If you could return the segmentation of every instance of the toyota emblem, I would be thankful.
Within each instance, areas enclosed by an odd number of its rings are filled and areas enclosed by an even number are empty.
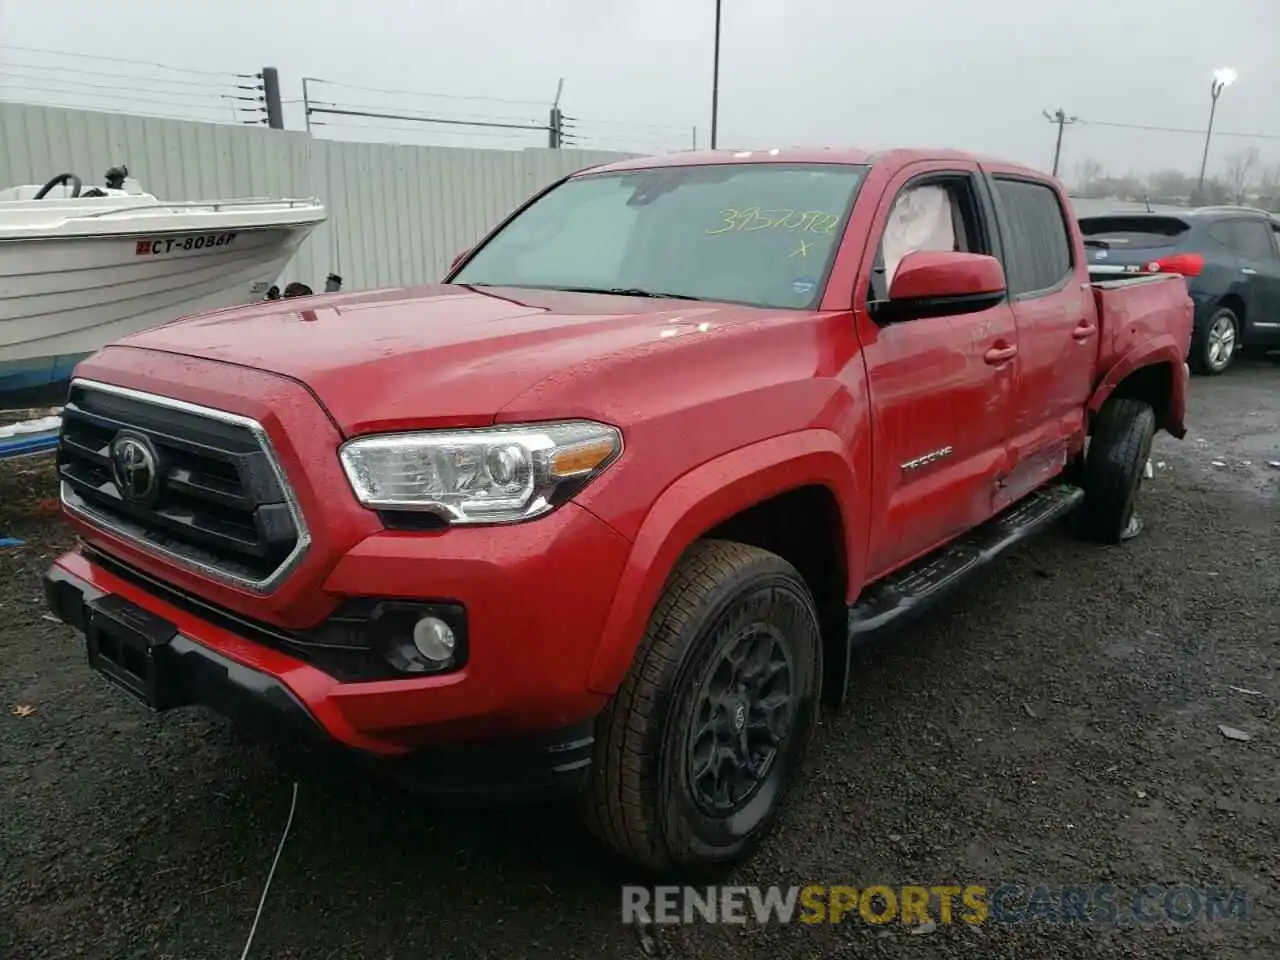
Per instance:
[[[159,467],[157,454],[149,440],[137,434],[120,433],[111,442],[109,453],[113,480],[122,498],[130,503],[144,503],[149,501],[158,493],[159,481]]]

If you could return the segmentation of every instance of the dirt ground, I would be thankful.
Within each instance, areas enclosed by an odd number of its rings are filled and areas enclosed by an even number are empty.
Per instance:
[[[1115,886],[1123,896],[1146,885],[1241,888],[1248,916],[1224,921],[1085,927],[1049,923],[948,925],[917,935],[896,924],[689,926],[659,928],[656,940],[620,923],[622,872],[597,854],[560,810],[445,813],[341,772],[314,768],[247,740],[220,719],[192,710],[151,718],[89,673],[78,638],[44,616],[37,575],[70,538],[50,509],[53,476],[48,461],[0,465],[0,533],[27,541],[0,552],[0,954],[24,960],[70,957],[206,959],[240,957],[299,781],[297,807],[250,955],[277,958],[555,957],[818,958],[1280,958],[1280,679],[1280,470],[1267,462],[1280,460],[1280,368],[1258,363],[1193,383],[1192,434],[1183,442],[1160,437],[1141,509],[1148,528],[1139,539],[1112,550],[1083,545],[1056,531],[1016,552],[920,627],[861,656],[849,706],[825,719],[807,779],[777,837],[728,881],[737,884],[986,884]],[[1228,739],[1219,725],[1244,731],[1250,740]]]

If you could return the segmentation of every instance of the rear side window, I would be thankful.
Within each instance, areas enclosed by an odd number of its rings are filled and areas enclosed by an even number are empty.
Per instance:
[[[1072,271],[1072,253],[1066,216],[1055,189],[1035,182],[996,177],[995,185],[1003,217],[1005,266],[1011,295],[1047,292],[1060,285]]]
[[[1210,229],[1210,236],[1217,242],[1242,255],[1257,259],[1276,259],[1277,254],[1268,224],[1257,220],[1231,220],[1215,224]]]
[[[1189,231],[1191,226],[1184,221],[1173,217],[1143,216],[1114,216],[1081,217],[1079,224],[1083,235],[1087,238],[1107,241],[1108,245],[1118,248],[1160,248],[1176,246]]]

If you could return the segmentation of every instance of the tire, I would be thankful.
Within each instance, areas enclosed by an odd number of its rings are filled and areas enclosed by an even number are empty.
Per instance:
[[[1240,325],[1236,314],[1229,308],[1219,307],[1210,318],[1205,327],[1204,335],[1193,344],[1189,360],[1191,367],[1196,373],[1204,375],[1220,375],[1231,365],[1240,347]]]
[[[611,851],[650,873],[717,871],[745,858],[773,827],[800,770],[817,724],[822,673],[819,621],[810,591],[792,565],[765,550],[732,542],[709,540],[694,544],[678,564],[654,610],[627,677],[597,722],[597,752],[589,786],[580,799],[580,813],[587,828]],[[707,793],[715,778],[698,774],[695,760],[705,758],[708,740],[694,735],[706,717],[723,717],[726,735],[741,743],[762,715],[749,707],[750,694],[710,712],[706,699],[728,674],[727,654],[751,642],[752,632],[784,663],[769,686],[774,692],[789,687],[791,704],[778,713],[783,732],[760,783],[727,811],[713,809]]]
[[[1084,468],[1085,499],[1081,516],[1082,531],[1089,539],[1108,544],[1119,543],[1130,522],[1154,438],[1156,421],[1153,409],[1143,401],[1127,398],[1113,398],[1105,403],[1095,419]]]

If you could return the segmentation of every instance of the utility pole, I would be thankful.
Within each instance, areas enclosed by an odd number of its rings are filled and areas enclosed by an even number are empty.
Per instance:
[[[1076,116],[1068,117],[1063,109],[1059,108],[1052,115],[1047,111],[1042,111],[1046,119],[1057,126],[1057,131],[1052,173],[1055,179],[1058,175],[1062,145],[1065,126],[1080,121]]]
[[[560,78],[557,88],[556,96],[550,111],[548,130],[549,135],[548,144],[550,149],[560,149],[563,142],[563,116],[560,110],[559,106],[564,84],[564,78]]]
[[[696,125],[692,127],[692,150],[696,151],[698,147],[697,127]]]
[[[303,77],[301,82],[302,84],[302,96],[304,109],[305,125],[307,133],[311,134],[312,130],[311,111],[311,102],[309,94],[308,84],[311,78],[307,77]]]
[[[717,146],[718,112],[718,96],[720,53],[721,13],[722,0],[715,0],[714,58],[713,65],[712,108],[710,136],[710,149],[715,150]]]

